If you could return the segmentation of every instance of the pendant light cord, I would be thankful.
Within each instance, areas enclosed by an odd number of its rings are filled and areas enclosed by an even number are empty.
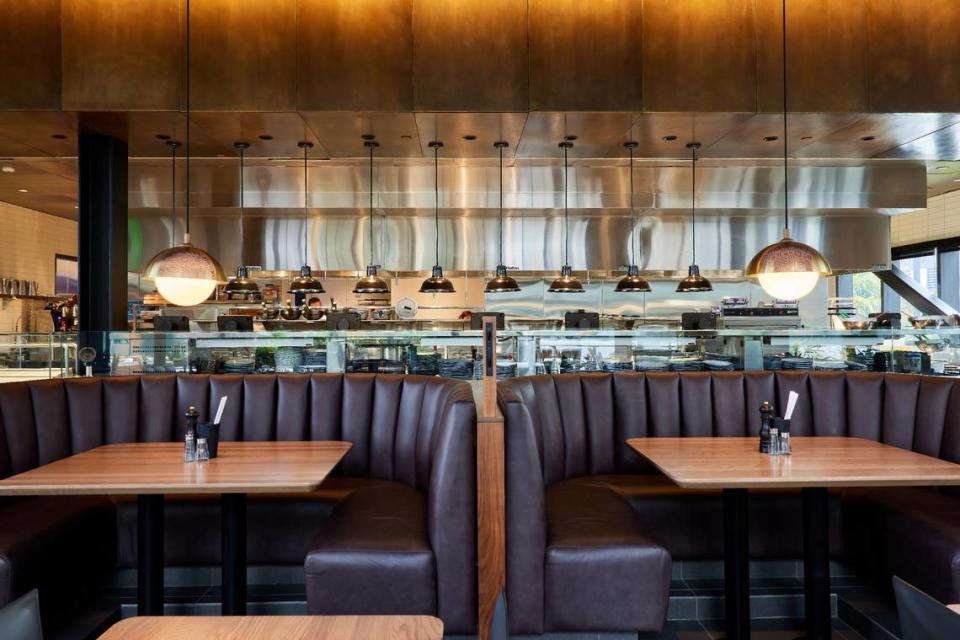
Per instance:
[[[503,151],[505,144],[497,143],[499,154],[499,230],[498,265],[503,265]]]
[[[690,146],[691,150],[692,176],[691,209],[692,254],[692,264],[696,264],[696,161],[697,163],[696,153],[698,144],[693,142]]]
[[[177,218],[176,211],[177,207],[176,198],[176,153],[177,145],[175,142],[171,141],[168,145],[171,150],[171,178],[172,182],[171,191],[172,207],[173,229],[173,242],[176,246],[176,229],[175,229]]]
[[[636,256],[637,258],[637,241],[636,234],[638,233],[634,202],[634,151],[635,145],[628,145],[629,155],[629,173],[630,195],[630,214],[632,229],[630,248],[630,261],[632,265],[637,265]]]
[[[185,83],[185,110],[186,114],[185,133],[185,174],[184,178],[185,196],[185,242],[189,242],[190,238],[190,119],[191,100],[190,95],[191,66],[190,61],[190,0],[186,0],[186,21],[185,30],[186,34],[185,53],[186,62]]]
[[[304,241],[303,250],[304,260],[303,264],[307,266],[307,246],[309,234],[308,225],[308,171],[307,167],[308,159],[308,147],[305,143],[303,146],[303,165],[304,187]]]
[[[238,148],[240,156],[240,258],[241,266],[245,265],[244,256],[245,239],[244,218],[244,211],[245,207],[244,200],[244,158],[246,146],[240,145]]]
[[[784,230],[787,234],[789,230],[789,193],[788,170],[788,104],[787,100],[788,96],[787,77],[787,5],[786,0],[782,0],[782,55],[783,131],[783,156],[784,178]]]
[[[440,265],[439,256],[439,237],[440,233],[439,226],[439,187],[438,182],[439,178],[438,165],[438,157],[439,145],[433,145],[434,154],[435,176],[435,247],[436,265]]]
[[[569,219],[568,196],[568,148],[573,144],[567,141],[561,145],[563,149],[564,165],[563,177],[564,189],[564,264],[569,266]]]
[[[373,214],[374,200],[374,144],[368,144],[369,154],[369,238],[370,248],[369,252],[370,258],[370,265],[374,265],[374,235],[373,228],[374,218]]]

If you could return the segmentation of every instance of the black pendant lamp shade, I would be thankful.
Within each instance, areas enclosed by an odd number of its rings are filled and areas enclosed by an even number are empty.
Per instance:
[[[493,143],[499,152],[499,241],[498,264],[496,268],[496,276],[487,282],[485,288],[485,293],[496,293],[519,292],[520,288],[515,280],[507,274],[507,268],[503,263],[503,150],[509,145],[504,140]]]
[[[369,227],[370,261],[366,267],[366,276],[358,279],[353,290],[355,294],[378,294],[389,293],[389,287],[387,283],[378,273],[380,265],[374,263],[373,202],[374,179],[373,164],[374,150],[379,147],[379,143],[373,140],[372,136],[365,136],[364,146],[368,150],[369,160]]]
[[[240,259],[241,264],[237,268],[235,278],[229,281],[223,291],[229,296],[238,295],[248,296],[259,291],[258,285],[249,279],[248,269],[244,264],[244,256],[243,251],[245,242],[244,225],[244,161],[245,151],[251,146],[246,142],[235,142],[234,147],[239,151],[240,165]]]
[[[624,293],[647,292],[651,291],[649,283],[639,275],[639,268],[637,264],[636,236],[639,232],[635,213],[634,200],[634,152],[638,145],[635,141],[624,142],[624,147],[629,150],[630,201],[631,233],[629,239],[630,245],[630,263],[627,267],[627,273],[617,284],[615,291]]]
[[[300,271],[300,275],[291,282],[288,292],[294,294],[316,294],[325,292],[321,282],[312,275],[312,270],[308,263],[308,243],[309,239],[308,222],[308,184],[307,180],[308,152],[314,145],[308,141],[302,141],[297,144],[303,151],[304,195],[304,261]]]
[[[699,142],[692,142],[686,145],[691,151],[692,181],[691,212],[692,262],[688,269],[688,276],[681,280],[676,290],[677,293],[709,292],[713,290],[712,285],[708,279],[701,275],[696,260],[696,173],[697,150],[701,147]]]
[[[423,281],[419,290],[422,293],[438,294],[443,293],[454,293],[455,289],[451,281],[444,277],[442,267],[439,263],[439,238],[440,234],[439,223],[439,190],[438,155],[439,149],[443,147],[443,143],[438,141],[431,141],[428,146],[434,151],[435,185],[435,228],[436,232],[435,253],[435,264],[432,269],[432,275]]]
[[[569,264],[569,219],[568,196],[568,150],[573,147],[573,142],[568,138],[558,145],[563,151],[564,166],[563,170],[564,200],[564,264],[561,268],[561,275],[551,283],[548,291],[554,293],[583,293],[584,289],[580,281],[572,273],[572,268]]]

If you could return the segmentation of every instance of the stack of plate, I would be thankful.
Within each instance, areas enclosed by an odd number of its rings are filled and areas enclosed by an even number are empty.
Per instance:
[[[443,377],[456,379],[469,380],[474,378],[474,361],[471,359],[439,359],[438,368],[439,375]]]
[[[385,373],[394,374],[401,374],[405,372],[405,365],[400,361],[384,359],[354,359],[347,362],[346,369],[347,372]]]
[[[814,370],[825,371],[843,371],[847,369],[847,366],[845,362],[826,360],[818,360],[813,363]]]
[[[303,349],[303,363],[295,368],[295,371],[302,373],[321,373],[326,372],[327,365],[326,360],[326,354],[325,349],[313,347]]]
[[[687,371],[704,371],[704,364],[699,358],[676,358],[669,361],[669,370],[678,372]]]
[[[603,367],[605,371],[609,371],[613,372],[620,371],[631,371],[633,368],[633,363],[629,361],[605,361]]]
[[[732,362],[724,360],[704,360],[703,364],[707,371],[732,371],[736,368]]]
[[[297,348],[279,348],[274,355],[274,361],[275,367],[278,372],[290,372],[295,370],[304,364],[304,355],[302,350]]]
[[[764,370],[770,371],[774,371],[781,370],[783,367],[782,359],[780,356],[768,355],[764,355],[763,358],[763,366]]]
[[[960,376],[960,364],[952,363],[945,363],[943,370],[943,376]]]
[[[782,360],[782,370],[809,370],[813,369],[813,360],[809,358],[795,357],[784,357]]]
[[[253,356],[241,357],[230,358],[225,361],[222,368],[222,373],[231,374],[251,374],[255,372],[255,360]]]
[[[418,354],[412,348],[408,353],[408,365],[409,373],[413,374],[431,376],[437,375],[439,371],[440,353]]]
[[[639,371],[668,371],[670,367],[669,358],[662,356],[639,356],[634,363],[634,368]]]
[[[497,378],[511,378],[516,377],[518,368],[517,362],[510,360],[498,360],[496,364]]]

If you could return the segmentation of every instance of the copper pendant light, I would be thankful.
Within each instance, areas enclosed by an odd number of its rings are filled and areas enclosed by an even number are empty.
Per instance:
[[[787,31],[786,0],[782,1],[782,49],[783,97],[783,125],[784,219],[783,239],[760,250],[749,263],[744,274],[756,280],[766,293],[775,299],[788,300],[797,300],[809,294],[816,286],[820,278],[832,274],[832,268],[822,254],[811,246],[791,239],[789,229],[788,137],[787,68]]]
[[[631,232],[629,237],[630,263],[627,267],[627,273],[618,283],[615,289],[616,292],[651,292],[650,284],[639,274],[639,268],[637,264],[637,242],[636,235],[640,233],[635,213],[634,198],[634,152],[638,145],[636,141],[629,141],[623,144],[629,150],[630,206]]]
[[[301,267],[299,276],[292,280],[288,292],[294,294],[312,294],[325,292],[321,282],[312,275],[312,270],[308,263],[308,253],[309,235],[308,224],[309,220],[308,215],[308,152],[314,145],[308,141],[302,141],[297,144],[303,151],[304,197],[304,243],[303,247],[304,261]]]
[[[154,281],[158,291],[167,301],[179,306],[191,306],[199,304],[210,297],[214,292],[218,283],[227,282],[226,277],[219,262],[207,252],[191,244],[190,239],[190,34],[190,4],[188,0],[186,6],[186,40],[185,55],[187,67],[185,87],[185,132],[186,154],[185,179],[185,229],[183,243],[163,250],[151,259],[144,269],[143,278]],[[180,143],[171,141],[168,145],[172,148],[174,184],[172,190],[174,202],[176,194],[175,177],[176,149]],[[175,220],[176,207],[174,203],[173,210]]]
[[[510,145],[504,141],[499,141],[494,143],[499,152],[499,219],[498,264],[496,268],[496,276],[487,282],[485,288],[485,293],[519,292],[520,288],[515,280],[507,274],[507,268],[503,263],[503,150]]]
[[[356,282],[353,293],[360,294],[378,294],[389,293],[389,287],[387,283],[378,273],[380,265],[374,263],[374,237],[373,228],[374,218],[373,214],[374,170],[374,151],[380,144],[373,140],[373,136],[365,136],[364,147],[368,150],[369,158],[369,226],[370,260],[366,268],[366,276]]]
[[[438,155],[439,149],[443,147],[443,143],[438,141],[431,141],[428,146],[434,151],[435,185],[435,228],[436,232],[435,251],[435,264],[432,269],[432,274],[421,283],[420,293],[438,294],[443,293],[454,293],[455,289],[451,281],[444,277],[442,267],[439,263],[439,239],[440,235],[439,222],[439,186]]]
[[[697,150],[701,147],[699,142],[692,142],[686,145],[691,151],[692,183],[691,210],[692,262],[688,269],[688,276],[681,280],[676,290],[677,293],[709,292],[713,290],[712,285],[709,280],[700,274],[699,267],[696,263],[696,175]]]
[[[568,150],[573,147],[572,139],[568,137],[558,145],[563,151],[564,167],[563,171],[564,199],[564,264],[561,268],[561,275],[551,283],[548,291],[554,293],[583,293],[584,289],[579,279],[572,275],[572,268],[569,264],[569,218],[568,195]]]
[[[245,297],[258,292],[259,288],[257,284],[249,279],[248,269],[244,260],[244,247],[245,243],[244,224],[244,161],[245,151],[251,146],[246,142],[235,142],[234,147],[239,151],[240,197],[240,264],[236,271],[236,277],[228,282],[223,291],[229,296],[234,295],[241,295]]]

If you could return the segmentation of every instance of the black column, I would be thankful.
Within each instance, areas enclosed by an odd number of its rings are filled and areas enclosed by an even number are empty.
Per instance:
[[[803,522],[804,573],[805,608],[807,629],[807,637],[811,640],[828,640],[832,637],[831,622],[832,617],[829,563],[829,503],[827,488],[802,488]]]
[[[222,615],[229,616],[246,615],[246,587],[247,548],[246,533],[246,494],[223,494],[221,501],[221,537],[222,555],[221,559],[222,593],[222,602],[221,609]]]
[[[164,495],[138,495],[138,571],[137,576],[138,616],[162,616],[164,599]]]
[[[97,352],[97,359],[94,365],[95,372],[106,372],[109,363],[107,331],[127,331],[127,214],[128,210],[127,159],[127,144],[110,136],[95,134],[81,134],[79,138],[79,215],[78,220],[79,346],[92,346]]]
[[[725,614],[726,640],[749,640],[751,634],[750,611],[749,564],[748,493],[747,489],[723,489],[724,530],[724,548]]]

